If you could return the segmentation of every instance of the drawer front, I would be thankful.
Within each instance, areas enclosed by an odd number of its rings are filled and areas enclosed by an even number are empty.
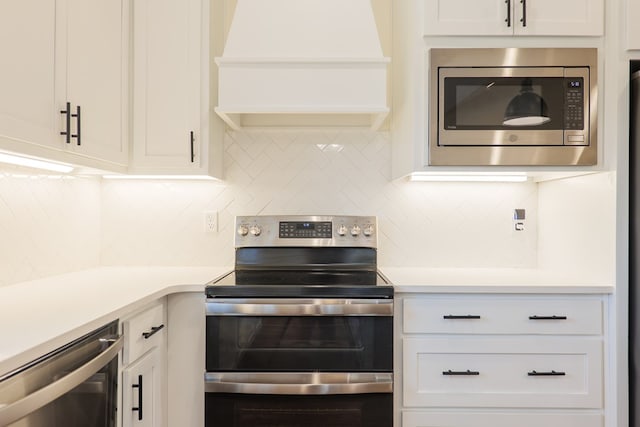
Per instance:
[[[456,297],[445,297],[411,298],[404,300],[403,309],[403,332],[408,333],[484,334],[530,334],[601,335],[603,330],[603,301],[596,297],[591,298],[577,297],[550,298],[538,297],[523,298],[491,296],[462,296]]]
[[[123,363],[126,365],[136,360],[152,348],[159,345],[163,342],[165,334],[164,323],[164,312],[163,305],[156,305],[128,319],[123,321],[123,332],[126,338],[123,354]]]
[[[403,343],[403,406],[444,407],[495,407],[602,408],[603,380],[602,340],[594,338],[540,337],[536,339],[520,337],[473,338],[458,336],[432,338],[404,338]]]
[[[440,427],[444,426],[451,427],[538,427],[604,427],[604,421],[603,416],[599,414],[559,413],[550,414],[525,412],[511,413],[478,413],[468,412],[464,413],[456,412],[419,412],[403,411],[402,416],[402,427]]]

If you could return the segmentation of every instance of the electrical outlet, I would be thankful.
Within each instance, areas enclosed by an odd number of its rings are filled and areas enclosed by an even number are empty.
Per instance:
[[[525,231],[525,225],[526,213],[525,209],[514,209],[513,213],[513,217],[512,232],[521,232]]]
[[[217,232],[218,226],[218,213],[215,211],[205,211],[204,214],[204,232],[209,233]]]

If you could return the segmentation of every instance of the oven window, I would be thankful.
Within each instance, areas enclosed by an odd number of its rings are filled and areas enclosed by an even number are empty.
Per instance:
[[[374,394],[308,396],[300,395],[293,396],[285,395],[257,395],[214,393],[206,393],[205,426],[245,427],[391,427],[393,424],[392,393]]]
[[[207,346],[207,371],[278,371],[282,372],[321,371],[348,372],[357,371],[392,371],[392,317],[374,316],[207,316],[207,342],[216,344]]]
[[[513,130],[514,128],[526,130],[564,130],[565,90],[567,79],[561,77],[529,78],[515,77],[445,77],[444,82],[444,130]],[[583,79],[573,79],[573,81],[580,81]]]

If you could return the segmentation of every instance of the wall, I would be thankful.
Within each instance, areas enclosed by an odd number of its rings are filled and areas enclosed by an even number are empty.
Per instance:
[[[616,192],[616,174],[612,172],[580,176],[568,179],[539,183],[538,215],[539,231],[538,246],[538,264],[539,268],[575,277],[583,277],[586,281],[596,283],[615,283],[616,243]]]
[[[25,168],[0,166],[0,286],[8,284],[95,266],[99,263],[100,241],[100,180],[95,178],[68,177],[39,175],[37,171]]]
[[[390,180],[390,144],[388,134],[352,131],[336,132],[268,132],[228,133],[225,142],[226,182],[194,181],[101,181],[96,178],[66,178],[32,175],[33,170],[0,167],[0,285],[101,265],[231,265],[233,260],[234,215],[261,214],[374,214],[380,218],[380,265],[440,267],[537,267],[559,271],[588,271],[593,280],[611,282],[614,259],[615,174],[608,173],[534,184],[413,183]],[[511,213],[513,208],[527,209],[527,229],[524,234],[511,232]],[[219,233],[203,233],[203,211],[219,211]]]
[[[353,131],[334,132],[330,131],[253,131],[244,133],[232,132],[226,134],[224,156],[225,182],[104,181],[102,188],[102,263],[112,265],[232,265],[233,259],[234,216],[239,215],[270,214],[373,214],[379,217],[379,265],[441,267],[534,267],[537,261],[537,185],[532,183],[519,184],[409,183],[405,181],[390,181],[391,153],[389,134]],[[527,212],[527,230],[523,234],[511,232],[513,208],[525,208]],[[210,234],[203,233],[203,211],[219,211],[219,233]]]

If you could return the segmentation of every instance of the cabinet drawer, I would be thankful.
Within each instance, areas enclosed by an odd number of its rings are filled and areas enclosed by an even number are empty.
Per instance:
[[[603,330],[603,311],[601,299],[576,297],[554,298],[535,297],[527,298],[485,296],[442,297],[416,298],[405,299],[403,306],[403,332],[408,333],[486,334],[530,334],[601,335]]]
[[[152,348],[161,344],[164,339],[164,312],[163,305],[156,305],[130,318],[123,321],[123,332],[126,338],[123,353],[123,364],[126,365],[136,360],[141,356]]]
[[[499,427],[576,427],[602,427],[604,423],[603,416],[599,414],[557,413],[552,414],[524,412],[513,413],[495,412],[497,413],[449,412],[417,412],[403,411],[402,416],[402,427],[478,427],[482,426]]]
[[[540,337],[536,338],[514,337],[481,338],[458,336],[430,338],[404,338],[403,343],[403,398],[404,406],[447,407],[525,407],[572,408],[602,408],[603,380],[602,339],[596,338]]]

